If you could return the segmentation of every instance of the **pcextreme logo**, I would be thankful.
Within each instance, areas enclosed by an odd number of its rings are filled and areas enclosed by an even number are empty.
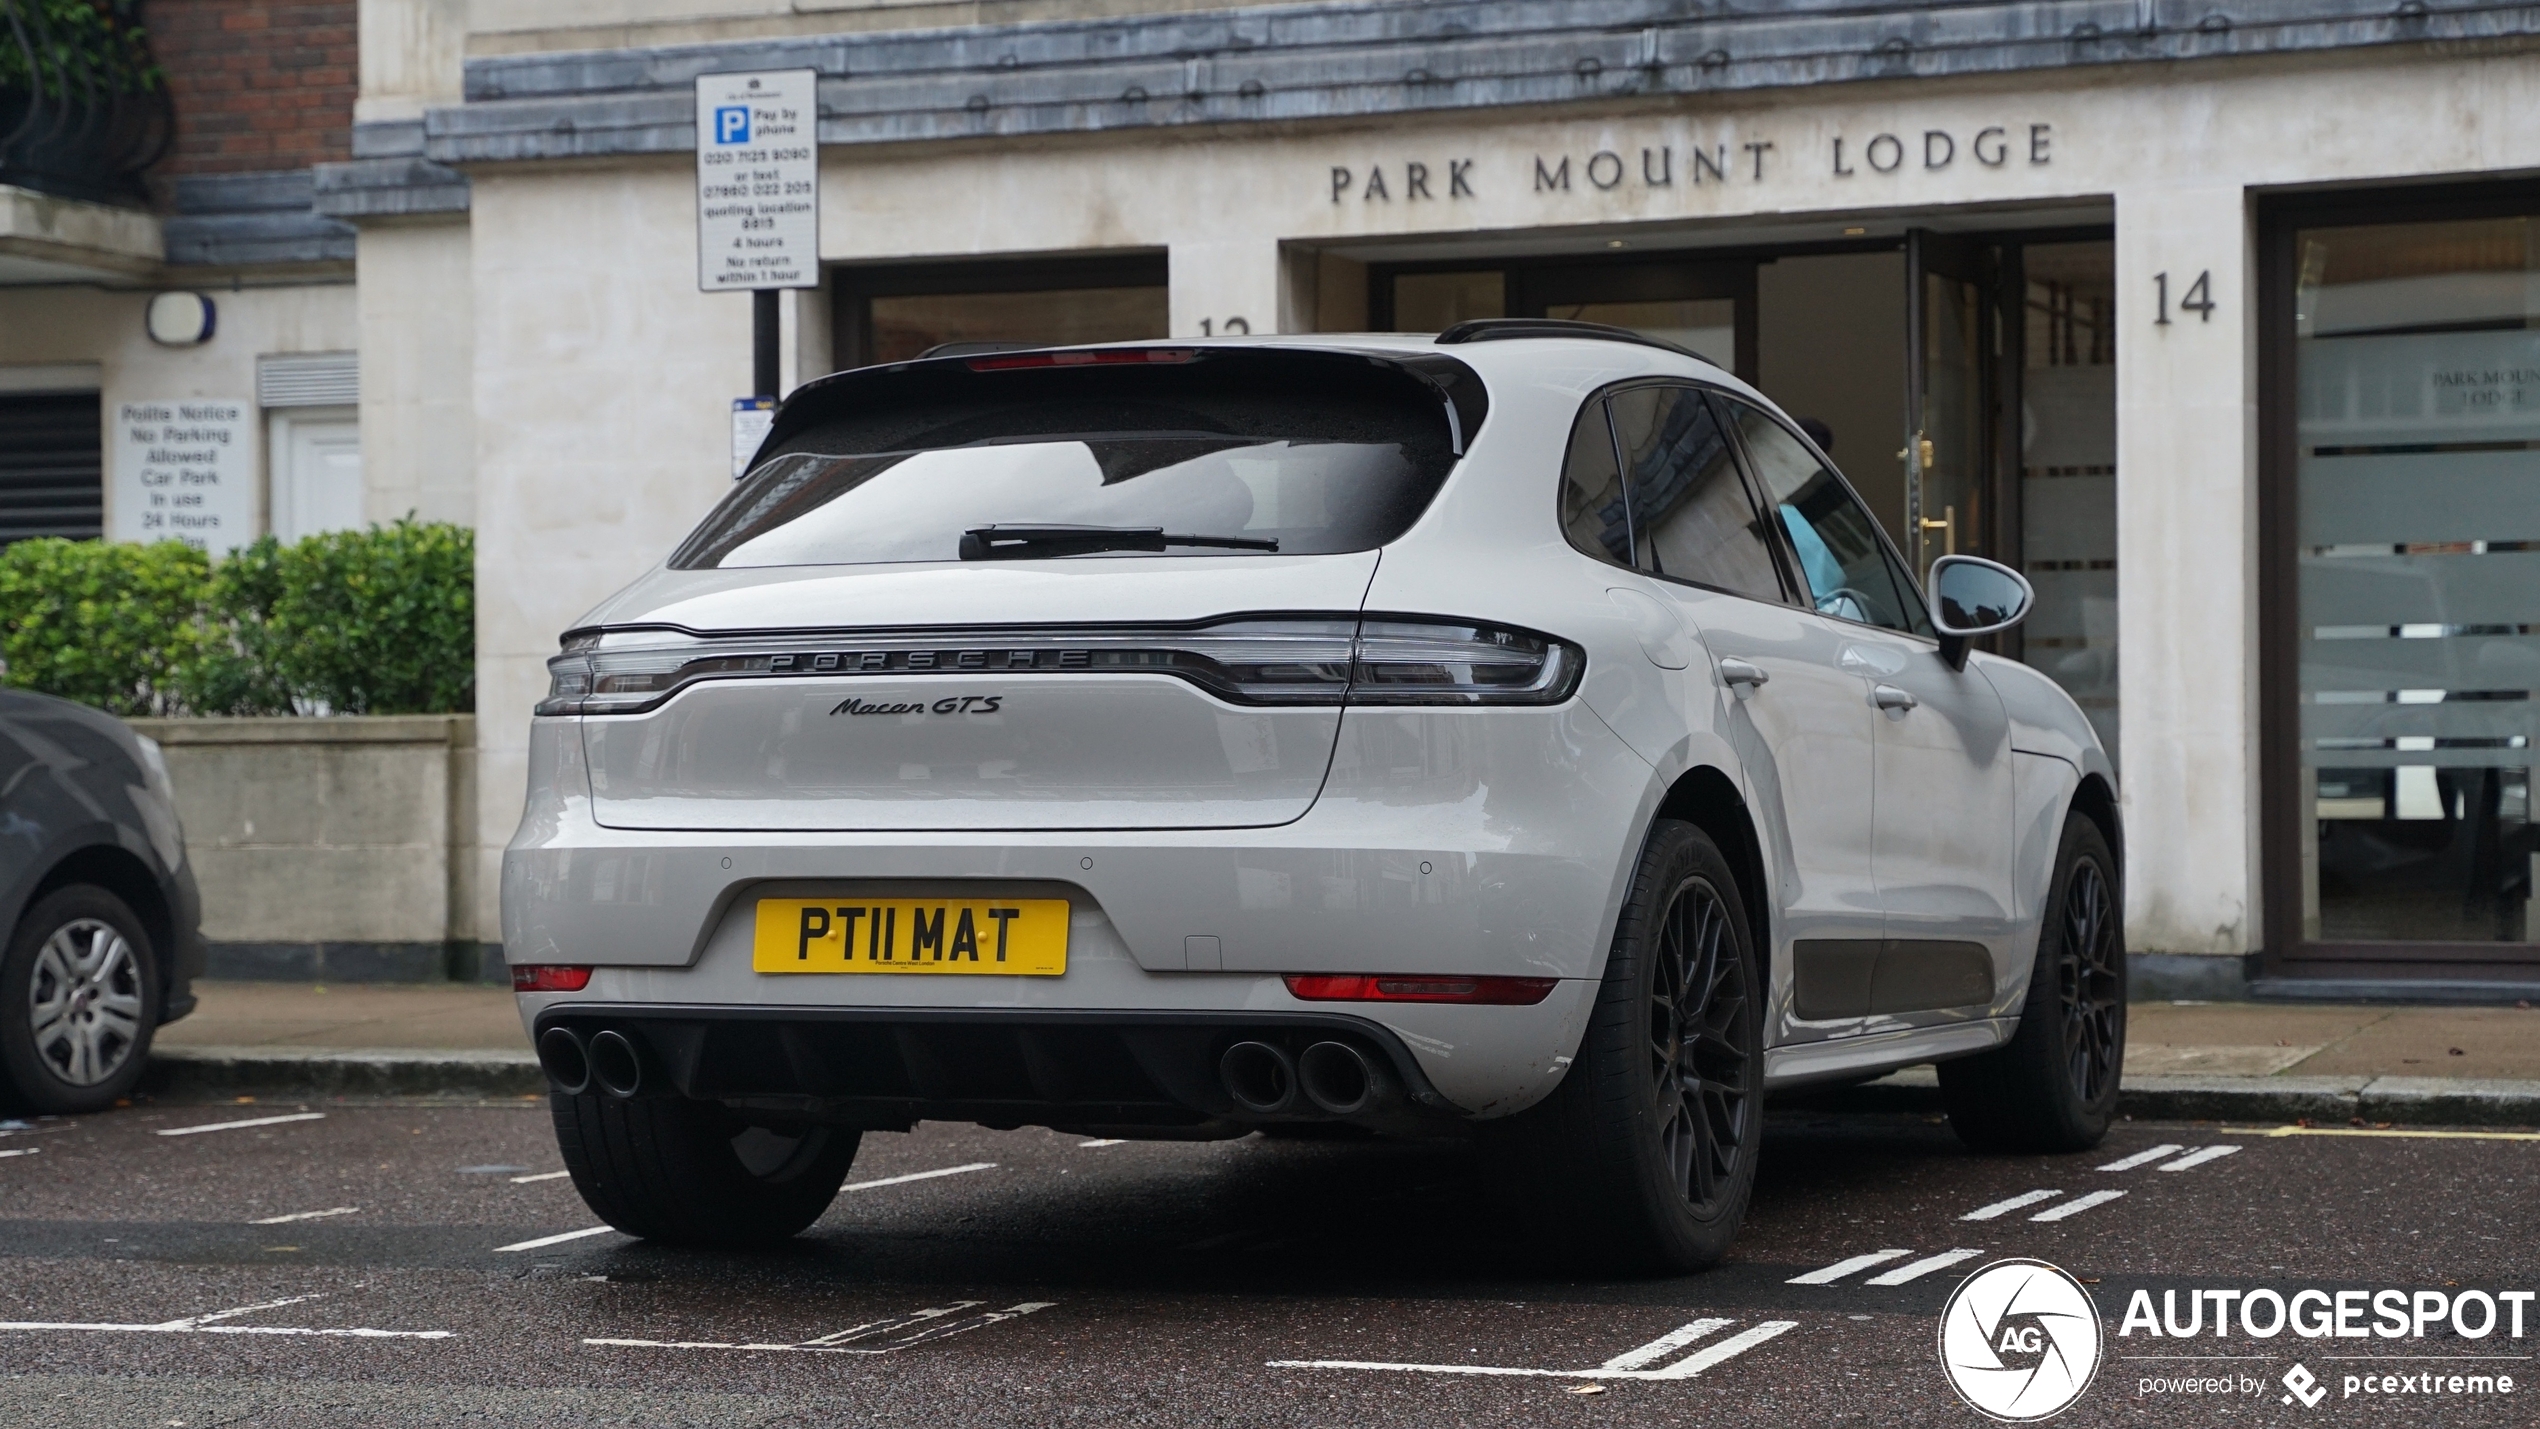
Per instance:
[[[1961,1283],[1945,1307],[1939,1331],[1939,1353],[1944,1373],[1961,1399],[1977,1412],[2003,1422],[2031,1422],[2054,1417],[2077,1401],[2094,1378],[2103,1357],[2102,1326],[2094,1304],[2080,1282],[2057,1266],[2031,1259],[2007,1259],[1984,1266]]]

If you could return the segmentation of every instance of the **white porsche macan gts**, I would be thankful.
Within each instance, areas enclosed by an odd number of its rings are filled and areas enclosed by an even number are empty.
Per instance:
[[[1766,1092],[1936,1061],[1951,1121],[1978,1148],[2080,1149],[2105,1133],[2122,1069],[2126,997],[2116,779],[2089,722],[2046,676],[1969,647],[2023,617],[2031,591],[2004,566],[1944,556],[1921,589],[1856,494],[1775,406],[1707,360],[1617,329],[1497,319],[1427,337],[1353,335],[963,353],[830,375],[789,397],[751,471],[667,560],[566,632],[532,736],[528,809],[503,863],[504,941],[575,1185],[607,1222],[643,1237],[731,1245],[793,1236],[823,1213],[866,1132],[936,1119],[1176,1140],[1328,1128],[1487,1140],[1554,1234],[1602,1262],[1661,1272],[1718,1260],[1748,1206]]]

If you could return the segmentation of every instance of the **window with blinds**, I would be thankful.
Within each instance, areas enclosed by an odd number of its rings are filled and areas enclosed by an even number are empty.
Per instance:
[[[0,545],[37,537],[97,538],[102,534],[103,500],[102,422],[99,394],[90,391],[65,393],[0,393]]]

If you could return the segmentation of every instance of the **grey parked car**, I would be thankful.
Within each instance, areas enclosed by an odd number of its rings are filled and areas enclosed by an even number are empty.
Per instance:
[[[0,934],[0,1069],[21,1106],[47,1113],[98,1111],[127,1095],[142,1074],[155,1028],[194,1009],[190,983],[204,968],[199,903],[159,746],[107,714],[67,700],[0,689]]]

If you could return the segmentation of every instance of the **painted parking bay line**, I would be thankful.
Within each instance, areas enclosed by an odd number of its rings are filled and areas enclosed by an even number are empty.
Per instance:
[[[2242,1148],[2235,1144],[2219,1144],[2205,1147],[2157,1168],[2163,1172],[2181,1172],[2235,1154]]]
[[[568,1169],[551,1172],[512,1176],[509,1179],[512,1184],[525,1184],[565,1178],[571,1174]]]
[[[601,1234],[615,1232],[615,1227],[603,1224],[598,1226],[541,1237],[496,1248],[492,1253],[507,1253],[533,1250]]]
[[[2030,1217],[2032,1222],[2052,1222],[2064,1219],[2123,1197],[2128,1193],[2121,1190],[2102,1190],[2089,1193]]]
[[[2178,1144],[2160,1144],[2096,1168],[2104,1172],[2119,1172],[2133,1169],[2184,1151],[2195,1149]]]
[[[307,1112],[159,1130],[154,1133],[162,1138],[325,1119],[326,1114],[321,1112]]]
[[[0,1150],[0,1159],[40,1154],[41,1148],[18,1148],[14,1149]]]
[[[1703,1318],[1648,1344],[1624,1353],[1593,1369],[1565,1369],[1343,1360],[1273,1360],[1265,1363],[1271,1368],[1437,1374],[1494,1377],[1550,1377],[1598,1380],[1677,1380],[1691,1378],[1798,1327],[1795,1321],[1763,1321],[1662,1368],[1652,1369],[1637,1367],[1671,1354],[1733,1322]]]
[[[864,1190],[994,1169],[998,1163],[971,1163],[962,1165],[845,1184],[839,1189],[843,1192]]]
[[[1862,1282],[1869,1286],[1900,1286],[1926,1275],[1976,1257],[1984,1253],[1981,1249],[1958,1248],[1913,1261]]]
[[[393,1330],[357,1327],[256,1326],[219,1323],[240,1317],[323,1298],[323,1294],[288,1297],[169,1321],[149,1323],[14,1321],[0,1322],[0,1331],[56,1331],[160,1334],[214,1334],[289,1337],[440,1340],[454,1338],[455,1332],[444,1330]]]
[[[274,1225],[326,1218],[358,1213],[359,1208],[354,1206],[342,1206],[334,1208],[279,1215],[250,1221],[249,1225]]]
[[[2064,1193],[2055,1189],[2033,1189],[2016,1196],[1982,1207],[1961,1217],[1962,1221],[1983,1221],[1996,1219],[2012,1211],[2055,1198]]]
[[[590,1347],[857,1355],[883,1355],[952,1337],[1055,1307],[1056,1302],[1022,1302],[1004,1309],[959,1315],[987,1302],[967,1300],[911,1312],[801,1342],[748,1342],[666,1341],[613,1337],[586,1338],[580,1342]],[[854,1343],[875,1341],[903,1330],[912,1332],[878,1343]]]
[[[2323,1127],[2291,1125],[2264,1130],[2264,1134],[2272,1138],[2307,1136],[2382,1138],[2485,1140],[2540,1142],[2540,1132],[2415,1130],[2379,1128]]]
[[[1912,1254],[1910,1249],[1892,1248],[1850,1257],[1819,1269],[1791,1278],[1784,1283],[1799,1285],[1826,1285],[1861,1270],[1882,1264]]]

